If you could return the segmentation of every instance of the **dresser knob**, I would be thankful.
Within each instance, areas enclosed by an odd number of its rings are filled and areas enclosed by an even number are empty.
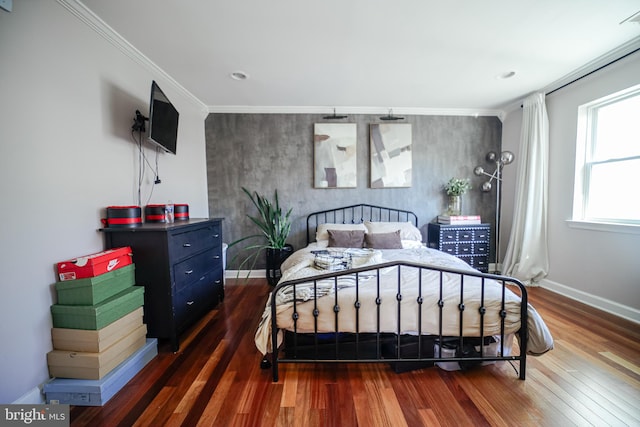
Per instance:
[[[186,248],[191,247],[191,244],[189,243],[184,243],[183,246],[184,247]]]
[[[220,256],[218,255],[214,255],[214,259],[220,259]]]
[[[189,275],[193,273],[193,270],[189,270],[185,271],[185,274]]]
[[[189,301],[188,300],[187,305],[190,306],[194,304],[194,301]]]

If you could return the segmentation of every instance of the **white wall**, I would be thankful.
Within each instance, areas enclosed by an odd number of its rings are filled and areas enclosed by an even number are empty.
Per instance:
[[[640,264],[637,253],[640,246],[640,234],[571,228],[566,221],[572,218],[573,188],[575,169],[575,155],[578,106],[585,103],[640,83],[640,52],[624,59],[549,95],[546,99],[550,129],[549,196],[549,242],[550,268],[548,276],[542,286],[606,310],[640,322]],[[519,132],[522,120],[522,111],[514,111],[508,115],[503,125],[503,149],[513,150],[518,156]],[[504,192],[506,206],[513,206],[514,189]],[[628,197],[640,197],[640,192],[632,186]],[[508,237],[507,228],[511,228],[511,219],[502,217],[509,223],[505,228],[505,241]]]
[[[154,68],[125,54],[58,3],[44,0],[14,1],[12,13],[0,10],[0,204],[0,291],[0,404],[37,399],[36,387],[48,379],[46,353],[52,349],[50,334],[51,323],[50,306],[54,301],[55,262],[103,250],[103,236],[97,231],[105,206],[137,204],[137,150],[130,133],[135,110],[147,111],[151,80],[155,79],[181,113],[177,156],[162,154],[159,159],[161,184],[155,187],[150,198],[153,176],[149,172],[144,181],[142,203],[162,203],[169,199],[190,204],[191,217],[208,217],[204,125],[205,113],[200,105],[163,75],[154,75]],[[145,150],[151,164],[155,164],[154,149]]]

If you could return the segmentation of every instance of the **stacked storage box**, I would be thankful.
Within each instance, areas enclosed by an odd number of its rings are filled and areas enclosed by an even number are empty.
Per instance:
[[[120,390],[157,355],[157,339],[151,338],[146,340],[145,345],[135,352],[119,365],[99,380],[54,378],[45,383],[43,389],[48,404],[67,404],[79,406],[102,406],[114,396]]]
[[[92,380],[100,380],[146,345],[146,326],[143,321],[144,287],[135,285],[135,266],[132,262],[131,247],[114,249],[59,263],[58,268],[59,281],[55,284],[58,302],[51,307],[53,322],[52,334],[53,350],[47,354],[50,376],[55,377]]]

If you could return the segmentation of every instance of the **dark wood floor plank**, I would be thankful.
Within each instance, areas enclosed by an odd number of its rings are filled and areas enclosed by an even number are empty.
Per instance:
[[[214,426],[219,413],[223,408],[224,399],[229,393],[230,388],[235,384],[236,371],[226,371],[225,373],[219,382],[214,392],[210,397],[204,410],[196,425],[199,427],[210,426]]]
[[[518,380],[518,364],[500,363],[465,372],[448,372],[435,367],[396,374],[388,364],[286,364],[280,366],[280,382],[272,383],[271,370],[260,369],[261,356],[254,344],[254,334],[271,288],[263,279],[227,280],[225,300],[182,336],[180,350],[174,354],[167,343],[161,342],[158,355],[133,379],[103,407],[72,407],[71,426],[297,426],[472,426],[640,425],[640,328],[635,324],[540,288],[530,288],[528,297],[554,334],[555,348],[544,356],[528,358],[527,381]]]

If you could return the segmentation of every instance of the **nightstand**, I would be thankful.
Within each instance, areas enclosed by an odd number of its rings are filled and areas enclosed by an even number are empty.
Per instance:
[[[473,267],[482,272],[488,272],[489,264],[490,232],[490,224],[481,224],[449,225],[434,223],[428,223],[428,247],[443,251],[455,256],[463,260]]]

